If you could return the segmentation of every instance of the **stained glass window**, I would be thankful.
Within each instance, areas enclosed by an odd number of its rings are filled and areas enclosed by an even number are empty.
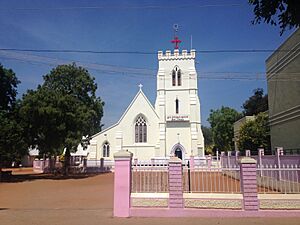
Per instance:
[[[109,157],[110,155],[110,146],[108,142],[105,142],[103,145],[103,157]]]
[[[141,116],[139,116],[136,121],[135,126],[135,142],[147,142],[147,127],[146,120]]]

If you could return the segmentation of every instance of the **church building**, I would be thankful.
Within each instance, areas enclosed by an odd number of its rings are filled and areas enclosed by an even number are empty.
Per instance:
[[[204,156],[204,140],[201,128],[200,103],[198,96],[197,77],[197,73],[195,67],[195,58],[196,54],[195,50],[188,51],[183,49],[181,53],[176,47],[172,53],[169,49],[166,52],[158,51],[158,60],[159,66],[157,74],[157,95],[154,107],[143,92],[142,85],[139,85],[139,89],[136,95],[117,123],[106,129],[92,136],[88,149],[88,160],[99,160],[103,157],[105,161],[113,160],[114,153],[121,150],[127,150],[133,153],[133,157],[139,160],[165,159],[175,155],[182,159],[184,159],[194,156],[200,158]]]

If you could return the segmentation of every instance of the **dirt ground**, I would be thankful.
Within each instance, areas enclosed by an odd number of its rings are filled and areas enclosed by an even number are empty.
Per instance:
[[[93,176],[71,177],[67,179],[36,174],[26,175],[32,171],[15,170],[13,179],[8,182],[0,183],[0,225],[33,225],[37,224],[48,225],[55,225],[64,224],[68,225],[111,224],[128,224],[132,225],[147,224],[151,225],[156,224],[162,225],[166,224],[179,225],[188,224],[214,225],[221,224],[236,225],[243,224],[272,225],[279,224],[300,225],[300,218],[286,218],[282,219],[276,218],[177,218],[112,218],[113,202],[113,173],[102,174]]]

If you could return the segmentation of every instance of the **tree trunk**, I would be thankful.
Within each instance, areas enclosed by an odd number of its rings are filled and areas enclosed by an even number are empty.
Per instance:
[[[68,176],[69,174],[70,158],[70,150],[67,148],[66,148],[64,160],[64,175]]]
[[[52,173],[53,173],[55,166],[55,162],[56,156],[54,156],[50,155],[49,158],[49,172]]]
[[[42,168],[43,173],[45,173],[45,168],[46,162],[45,164],[46,158],[44,153],[43,155],[43,167],[42,165],[43,170]]]
[[[0,183],[2,180],[2,160],[0,158]]]

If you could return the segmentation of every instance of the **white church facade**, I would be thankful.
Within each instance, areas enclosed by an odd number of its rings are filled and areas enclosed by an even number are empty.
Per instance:
[[[142,91],[142,85],[134,98],[117,123],[106,129],[92,136],[88,150],[88,160],[99,160],[102,158],[106,161],[113,160],[114,153],[121,150],[127,150],[133,153],[133,157],[139,160],[162,159],[175,155],[183,159],[189,158],[191,155],[200,157],[204,157],[204,140],[201,128],[200,103],[198,96],[197,77],[197,73],[195,67],[195,58],[196,54],[195,50],[188,51],[175,49],[174,51],[158,52],[158,58],[159,66],[157,74],[157,94],[154,107]]]

